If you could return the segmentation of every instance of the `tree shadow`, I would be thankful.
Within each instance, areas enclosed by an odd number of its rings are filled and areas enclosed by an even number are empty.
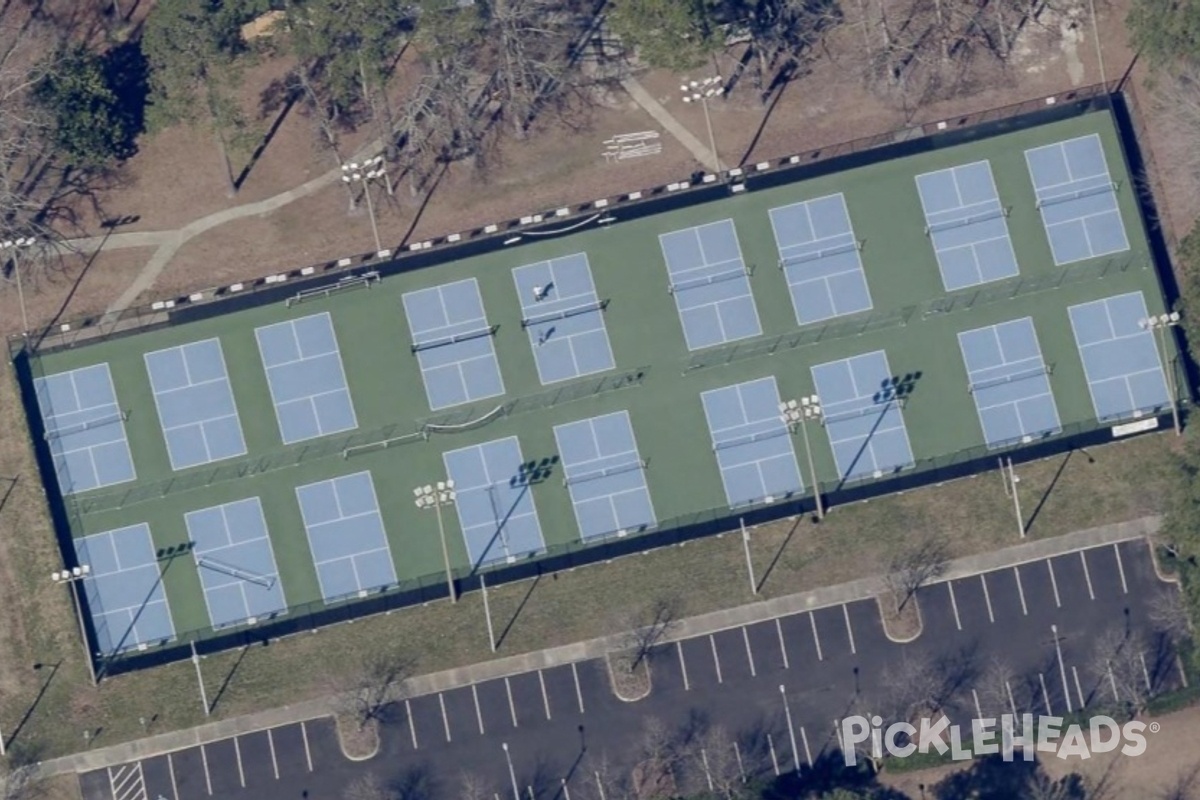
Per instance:
[[[264,90],[260,105],[261,111],[264,115],[278,108],[278,112],[262,139],[252,152],[247,163],[233,181],[235,190],[240,190],[266,150],[301,97],[301,93],[297,88],[282,81],[274,81]]]
[[[117,98],[115,110],[122,124],[122,129],[125,139],[122,143],[120,158],[125,159],[137,153],[136,139],[145,132],[145,115],[149,90],[148,78],[149,70],[148,62],[142,50],[140,40],[123,43],[106,51],[100,58],[102,72],[106,82]]]
[[[12,730],[5,742],[10,747],[16,742],[21,732],[31,718],[47,691],[62,664],[62,660],[50,665],[50,670],[33,701]],[[33,666],[33,670],[41,670],[45,665],[38,663]],[[14,757],[10,755],[10,759]]]

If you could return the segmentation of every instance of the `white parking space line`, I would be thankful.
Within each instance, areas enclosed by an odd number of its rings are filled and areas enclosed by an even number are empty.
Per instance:
[[[788,658],[787,649],[780,620],[778,616],[775,620],[781,651],[784,669],[790,669],[789,659]]]
[[[990,623],[995,623],[994,613],[990,597],[990,593],[988,587],[985,574],[980,573],[980,577],[985,601]]]
[[[1083,572],[1090,600],[1095,600],[1095,596],[1085,552],[1082,549],[1079,553],[1083,568]]]
[[[977,692],[973,687],[971,690],[977,715],[975,719],[983,719],[983,714],[981,706]]]
[[[273,740],[272,730],[268,728],[267,732],[269,748],[273,770],[273,774],[277,781],[280,777],[276,752]]]
[[[681,642],[677,640],[676,642],[678,655],[684,684],[685,691],[689,691],[690,687],[684,654],[682,649]]]
[[[571,662],[571,666],[574,679],[578,705],[581,714],[585,713],[584,705],[581,688],[578,675],[577,666],[575,662]]]
[[[957,604],[952,581],[947,581],[946,583],[957,629],[960,631],[962,630],[962,625]]]
[[[744,626],[742,626],[743,635],[749,667],[752,677],[757,677],[755,664],[748,634],[748,629]]]
[[[310,747],[307,734],[305,721],[300,724],[307,766],[310,773],[313,772],[313,766]]]
[[[803,725],[800,726],[801,737],[806,755],[806,761],[810,769],[813,765],[813,761],[811,752],[805,729]]]
[[[168,764],[169,776],[172,788],[173,797],[178,800],[178,791],[172,757],[170,753],[168,753]]]
[[[480,735],[485,735],[485,730],[476,685],[472,683],[471,687],[477,719]]]
[[[719,684],[723,683],[723,679],[721,665],[717,648],[715,642],[714,636],[709,634],[711,650],[714,661],[717,679]]]
[[[1113,548],[1116,558],[1123,593],[1128,594],[1128,587],[1122,560],[1119,548],[1117,544],[1113,544]]]
[[[245,777],[244,768],[241,756],[239,739],[236,735],[233,739],[238,770],[240,784],[242,788],[245,788]]]
[[[201,744],[200,749],[202,757],[202,763],[205,776],[207,792],[210,797],[213,793],[207,758],[205,745]]]
[[[537,673],[542,694],[545,712],[547,720],[551,720],[551,713],[547,690],[545,685],[543,672],[539,669]]]
[[[1052,587],[1054,597],[1057,608],[1061,608],[1062,605],[1055,574],[1051,560],[1047,559],[1046,563],[1047,565]]]
[[[778,758],[771,735],[768,733],[766,737],[770,754],[775,776],[780,776],[780,770],[778,760]]]
[[[114,800],[146,800],[147,796],[142,765],[141,761],[130,764],[126,764],[115,768],[111,767],[107,769],[110,782],[110,786]]]
[[[856,655],[856,646],[847,607],[844,603],[842,606],[844,617],[851,653]]]
[[[415,723],[412,712],[410,700],[405,699],[406,716],[409,724],[410,732],[414,750],[419,749],[417,734],[415,728]]]
[[[1142,669],[1147,691],[1151,691],[1151,681],[1143,651],[1138,653]]]
[[[1006,693],[1008,697],[1011,711],[1015,718],[1017,715],[1017,711],[1015,703],[1015,699],[1012,691],[1010,682],[1006,679],[1005,682]]]
[[[563,793],[565,800],[571,800],[568,786],[565,778],[560,778]]]
[[[1111,666],[1111,662],[1107,660],[1106,666],[1114,702],[1119,702],[1119,694]]]
[[[709,793],[713,792],[715,787],[713,781],[710,767],[707,755],[706,749],[701,748],[701,758],[704,771],[706,776]]]
[[[1023,615],[1028,615],[1028,610],[1023,590],[1019,569],[1018,567],[1014,567],[1013,569],[1015,577]]]
[[[1073,664],[1071,668],[1080,708],[1083,709],[1085,706],[1085,702],[1077,669]]]
[[[515,705],[512,692],[509,678],[506,676],[504,680],[508,701],[512,723],[514,728],[518,727],[518,721],[515,709]]]
[[[444,731],[447,743],[452,741],[452,740],[448,717],[443,694],[439,692],[438,697],[442,717],[444,726]]]
[[[1044,703],[1047,711],[1047,715],[1052,715],[1052,710],[1049,699],[1047,686],[1045,681],[1044,674],[1039,672],[1039,679],[1043,695]]]
[[[819,661],[823,661],[823,655],[818,633],[813,612],[809,612],[812,631],[817,654]]]

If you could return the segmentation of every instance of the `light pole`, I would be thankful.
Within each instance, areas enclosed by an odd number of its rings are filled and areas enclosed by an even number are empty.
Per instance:
[[[514,767],[507,742],[503,742],[502,746],[508,769],[514,797],[514,800],[520,800],[520,795],[515,773]]]
[[[1166,342],[1166,330],[1181,323],[1181,315],[1177,312],[1171,312],[1140,319],[1138,323],[1142,329],[1148,329],[1154,331],[1156,342],[1156,349],[1163,361],[1168,388],[1174,428],[1177,435],[1181,435],[1181,426],[1178,410],[1174,368]]]
[[[377,156],[362,163],[354,162],[342,165],[342,180],[348,184],[359,182],[363,184],[377,253],[383,250],[373,209],[373,203],[370,188],[370,182],[381,177],[385,178],[390,188],[390,180],[383,166],[383,156]]]
[[[699,81],[693,80],[681,85],[682,98],[685,103],[699,102],[703,108],[707,130],[710,142],[710,149],[713,159],[713,166],[714,174],[719,174],[721,170],[720,158],[716,147],[715,138],[708,105],[708,100],[713,97],[722,96],[725,92],[721,76],[717,75]]]
[[[23,291],[21,272],[21,266],[18,254],[19,249],[33,246],[38,241],[33,237],[17,237],[17,238],[0,242],[0,250],[12,250],[12,254],[22,322],[22,334],[27,333],[29,329]]]
[[[85,659],[93,686],[97,685],[97,680],[95,668],[89,646],[81,604],[79,599],[77,583],[90,575],[90,565],[80,565],[69,570],[53,571],[51,577],[55,583],[66,583],[70,585],[76,615],[79,622],[81,638],[85,654]]]
[[[457,603],[457,593],[455,587],[448,553],[448,549],[442,514],[442,507],[452,505],[456,498],[453,480],[437,481],[436,485],[427,485],[413,489],[417,508],[425,510],[433,508],[436,513],[439,534],[449,595],[453,603]]]
[[[206,688],[203,679],[200,663],[200,659],[194,641],[190,642],[191,654],[191,659],[194,666],[205,716],[209,716],[211,712],[211,708],[207,698]]]
[[[797,426],[802,433],[809,473],[812,484],[817,520],[824,518],[824,510],[818,478],[815,468],[807,427],[808,421],[815,421],[819,423],[823,420],[823,412],[817,395],[804,396],[798,401],[793,399],[779,404],[782,421],[794,432]]]

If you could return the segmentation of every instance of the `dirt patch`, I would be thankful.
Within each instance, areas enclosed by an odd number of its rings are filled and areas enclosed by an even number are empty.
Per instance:
[[[634,702],[647,697],[652,689],[649,659],[644,657],[638,659],[635,652],[619,652],[606,655],[606,662],[614,694],[620,699],[626,702]]]
[[[346,715],[336,715],[335,720],[335,726],[343,755],[350,761],[363,761],[371,759],[378,753],[380,746],[379,724],[377,720],[369,720],[360,725],[358,720]]]

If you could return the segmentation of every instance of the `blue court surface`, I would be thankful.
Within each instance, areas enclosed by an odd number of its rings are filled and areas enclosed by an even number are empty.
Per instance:
[[[1128,250],[1129,245],[1116,197],[1117,186],[1112,182],[1099,136],[1095,134],[1028,150],[1024,154],[1056,265],[1061,265],[1090,258]]]
[[[104,363],[36,379],[34,385],[46,437],[53,460],[60,489],[64,495],[103,487],[134,480],[136,475],[124,428],[125,415],[118,404],[108,365]]]
[[[259,498],[254,497],[187,513],[185,519],[194,558],[200,577],[212,628],[220,628],[277,616],[286,609],[286,603]]]
[[[926,222],[926,229],[934,248],[945,288],[951,291],[1018,275],[1018,267],[1007,228],[1005,208],[1001,205],[988,161],[981,161],[916,176],[916,180]]]
[[[412,349],[417,356],[431,409],[435,410],[504,394],[504,387],[492,340],[496,328],[488,324],[476,279],[465,280],[403,294],[402,298],[412,338]]]
[[[144,358],[172,467],[178,470],[246,454],[246,447],[219,340],[215,338],[145,354]]]
[[[328,312],[257,328],[256,335],[278,421],[283,442],[289,444],[356,428],[357,420],[347,385],[338,345]]]
[[[968,388],[973,396],[987,445],[994,448],[1032,440],[1061,432],[1061,424],[1049,381],[1049,371],[1041,353],[1032,319],[1027,317],[977,329],[960,332],[957,337],[968,374]]]
[[[391,551],[385,533],[370,472],[366,471],[297,487],[296,492],[324,601],[329,602],[354,596],[364,596],[370,591],[393,585],[397,582]]]
[[[703,392],[701,396],[714,449],[729,505],[735,507],[763,502],[770,503],[804,491],[787,425],[780,416],[778,392],[774,376]]]
[[[615,364],[603,318],[604,304],[597,295],[586,254],[579,253],[513,269],[513,275],[522,308],[522,324],[528,333],[540,379],[543,385],[613,369]]]
[[[109,655],[171,640],[175,637],[175,631],[163,587],[155,549],[148,526],[144,523],[84,537],[74,541],[79,563],[90,566],[91,576],[83,581],[100,653]]]
[[[474,568],[499,562],[508,562],[544,551],[545,545],[531,491],[522,466],[524,462],[517,437],[511,437],[443,453],[443,459],[449,478],[454,481],[456,494],[455,505],[467,550]]]
[[[585,540],[615,534],[619,536],[653,527],[657,523],[645,479],[645,463],[639,455],[628,412],[620,411],[606,415],[555,426],[554,433],[581,536]]]
[[[870,310],[873,306],[861,261],[858,242],[855,236],[843,194],[837,194],[771,209],[770,216],[782,268],[787,281],[798,323],[802,325],[818,322],[835,317]]]
[[[1117,420],[1162,411],[1169,403],[1169,396],[1153,332],[1140,327],[1139,322],[1148,316],[1142,292],[1134,292],[1069,307],[1069,313],[1073,331],[1083,364],[1097,419],[1101,421]]]
[[[891,387],[893,378],[885,352],[881,350],[815,366],[811,370],[819,398],[826,430],[842,480],[877,477],[913,466],[914,460],[901,409],[901,404]]]
[[[735,228],[731,219],[659,235],[659,241],[669,273],[669,290],[674,296],[688,348],[692,351],[760,335],[762,330]]]

